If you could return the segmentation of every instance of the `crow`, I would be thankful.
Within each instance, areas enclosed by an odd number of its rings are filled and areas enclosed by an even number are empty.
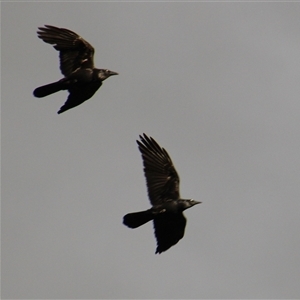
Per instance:
[[[33,93],[36,98],[44,97],[62,90],[69,90],[69,95],[65,103],[58,112],[58,114],[62,113],[67,110],[77,106],[81,104],[92,97],[102,84],[104,80],[113,75],[118,75],[118,73],[105,69],[98,69],[94,67],[94,48],[80,36],[74,32],[70,30],[49,25],[45,25],[44,27],[39,27],[37,33],[39,38],[40,38],[45,42],[53,45],[56,50],[59,51],[60,69],[64,77],[58,81],[36,88]]]
[[[142,156],[145,176],[148,192],[148,196],[152,205],[150,209],[143,211],[126,214],[123,218],[123,224],[131,228],[136,228],[146,223],[151,220],[153,220],[155,234],[157,242],[157,248],[155,253],[161,253],[167,250],[183,238],[186,224],[186,219],[183,214],[183,211],[197,204],[202,203],[191,199],[181,199],[179,192],[179,177],[177,172],[167,151],[163,148],[151,137],[148,137],[145,133],[140,137],[141,141],[136,140]]]

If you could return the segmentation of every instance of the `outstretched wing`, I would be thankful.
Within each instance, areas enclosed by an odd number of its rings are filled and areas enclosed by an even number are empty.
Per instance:
[[[154,222],[154,226],[155,234],[157,242],[157,246],[156,253],[160,253],[165,251],[174,245],[181,239],[183,238],[186,224],[186,219],[182,213],[176,214],[161,214],[159,218],[155,218],[153,222]]]
[[[96,82],[92,82],[87,85],[83,85],[79,86],[74,85],[70,88],[68,89],[69,93],[69,95],[66,101],[63,106],[62,106],[58,112],[58,114],[60,114],[64,112],[81,104],[92,97],[102,84],[102,81],[94,81]]]
[[[144,168],[144,174],[145,174],[148,191],[149,198],[152,205],[156,205],[164,203],[167,199],[179,199],[179,177],[174,166],[170,157],[165,149],[160,147],[156,141],[152,138],[145,134],[142,136],[140,136],[141,141],[137,141],[139,149],[142,155]]]
[[[45,25],[44,27],[38,27],[39,31],[37,31],[38,37],[42,39],[46,43],[52,44],[55,49],[60,52],[59,56],[60,60],[60,69],[62,73],[65,77],[69,76],[70,74],[78,68],[94,68],[93,55],[94,57],[94,48],[90,44],[77,34],[70,30],[49,25]]]

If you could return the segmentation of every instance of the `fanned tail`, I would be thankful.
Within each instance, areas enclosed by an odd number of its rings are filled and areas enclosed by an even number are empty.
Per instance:
[[[61,90],[66,89],[60,80],[56,82],[52,83],[36,88],[33,93],[35,97],[41,98],[57,92]]]
[[[124,216],[123,220],[123,224],[131,228],[136,228],[148,222],[153,219],[153,215],[150,210],[147,210],[145,211],[130,213]]]

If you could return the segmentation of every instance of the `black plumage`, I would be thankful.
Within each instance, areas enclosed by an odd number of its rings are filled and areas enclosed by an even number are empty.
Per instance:
[[[131,213],[124,216],[123,223],[131,228],[136,228],[153,219],[154,229],[157,242],[157,246],[156,253],[161,253],[167,250],[183,238],[186,224],[186,219],[183,214],[183,211],[197,204],[202,203],[191,199],[181,199],[179,191],[179,177],[177,172],[167,151],[163,148],[152,138],[145,134],[140,137],[141,141],[137,141],[138,146],[142,156],[149,198],[152,205],[150,209],[143,211]]]
[[[35,97],[44,97],[62,90],[69,90],[69,95],[65,103],[58,112],[59,114],[78,105],[91,98],[100,87],[105,79],[113,75],[118,75],[118,73],[105,69],[98,69],[94,67],[94,47],[86,41],[81,36],[70,30],[49,25],[45,25],[44,27],[39,27],[38,36],[40,38],[45,42],[53,45],[56,50],[59,51],[60,67],[61,72],[65,77],[56,82],[52,83],[36,88],[33,93]]]

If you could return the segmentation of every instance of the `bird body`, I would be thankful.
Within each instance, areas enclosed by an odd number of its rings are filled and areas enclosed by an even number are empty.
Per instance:
[[[125,215],[123,219],[123,223],[130,228],[136,228],[152,220],[153,220],[155,234],[157,242],[157,246],[156,253],[161,253],[167,250],[178,242],[184,235],[186,223],[186,219],[183,214],[183,211],[197,204],[202,203],[191,199],[181,199],[179,192],[179,177],[170,157],[166,150],[160,147],[154,139],[144,134],[141,138],[141,141],[137,141],[143,160],[145,174],[149,197],[152,207],[148,210],[130,213]]]
[[[151,220],[155,219],[160,218],[161,214],[163,217],[168,216],[176,215],[182,213],[186,209],[196,204],[194,200],[190,199],[182,200],[184,199],[174,200],[170,199],[162,204],[154,206],[152,208],[145,211],[130,213],[124,216],[124,224],[131,228],[136,228],[146,223]]]
[[[90,44],[77,34],[65,28],[60,28],[49,25],[45,25],[45,27],[39,27],[38,36],[45,42],[53,45],[56,50],[60,52],[60,70],[65,77],[58,81],[36,88],[33,93],[35,97],[44,97],[62,90],[69,90],[69,95],[65,103],[57,113],[61,113],[69,109],[79,105],[92,97],[101,86],[104,80],[113,75],[118,75],[118,73],[105,69],[98,69],[94,67],[93,57],[94,55],[94,49]]]

